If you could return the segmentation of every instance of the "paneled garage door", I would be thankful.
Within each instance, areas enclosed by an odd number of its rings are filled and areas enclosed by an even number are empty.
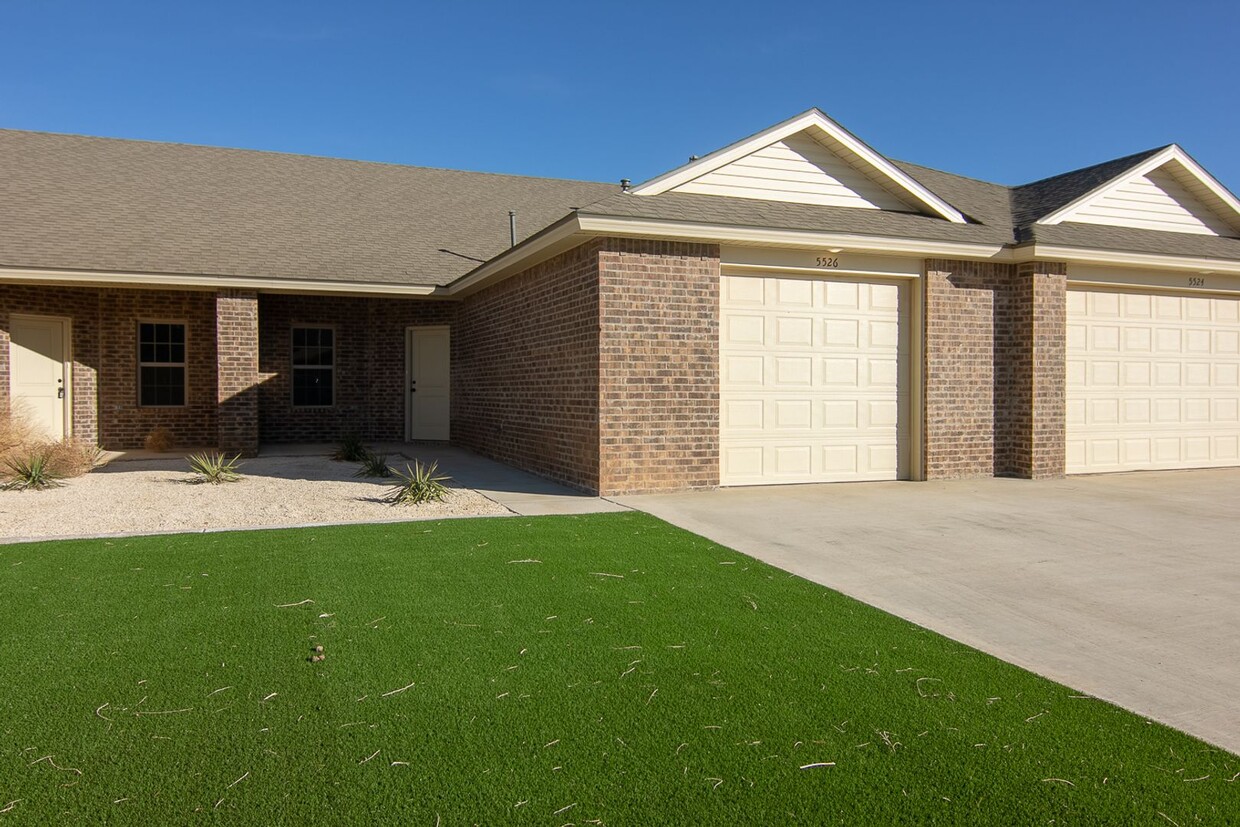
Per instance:
[[[721,283],[721,485],[881,480],[893,480],[905,475],[905,407],[907,332],[902,324],[905,288],[894,282],[723,275]]]
[[[1240,299],[1155,293],[1070,289],[1067,298],[1067,472],[1079,473],[1240,465]]]

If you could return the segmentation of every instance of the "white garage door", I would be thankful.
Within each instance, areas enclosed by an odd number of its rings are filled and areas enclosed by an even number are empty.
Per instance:
[[[1155,293],[1070,289],[1067,298],[1067,472],[1078,473],[1240,465],[1240,303],[1239,299]]]
[[[901,285],[888,282],[727,275],[721,281],[721,485],[883,480],[893,480],[905,475],[904,407],[906,332],[901,323],[905,302]]]

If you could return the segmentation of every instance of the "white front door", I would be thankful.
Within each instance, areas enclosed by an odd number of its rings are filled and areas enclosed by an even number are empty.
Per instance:
[[[450,332],[447,326],[409,328],[407,332],[407,402],[408,438],[412,440],[448,440],[450,435]]]
[[[66,363],[67,321],[57,319],[14,316],[10,330],[11,398],[16,409],[29,418],[34,426],[48,439],[57,440],[66,437],[66,398],[68,394]]]

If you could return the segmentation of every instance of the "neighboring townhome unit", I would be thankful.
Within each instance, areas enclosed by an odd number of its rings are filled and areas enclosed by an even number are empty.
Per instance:
[[[255,453],[261,443],[333,441],[352,431],[369,440],[446,440],[565,483],[605,494],[741,485],[1006,475],[1033,478],[1079,473],[1240,465],[1240,201],[1175,144],[1013,188],[888,159],[814,109],[635,187],[421,168],[248,151],[0,130],[0,402],[19,405],[51,437],[75,436],[114,449],[136,449],[154,429],[168,429],[179,444]]]

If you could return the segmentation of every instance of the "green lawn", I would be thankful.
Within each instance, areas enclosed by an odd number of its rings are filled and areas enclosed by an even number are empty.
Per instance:
[[[643,515],[615,514],[585,517],[513,518],[0,546],[0,823],[50,823],[455,824],[1098,823],[1172,824],[1223,823],[1240,815],[1240,759]],[[308,663],[313,645],[325,646],[326,661]]]

